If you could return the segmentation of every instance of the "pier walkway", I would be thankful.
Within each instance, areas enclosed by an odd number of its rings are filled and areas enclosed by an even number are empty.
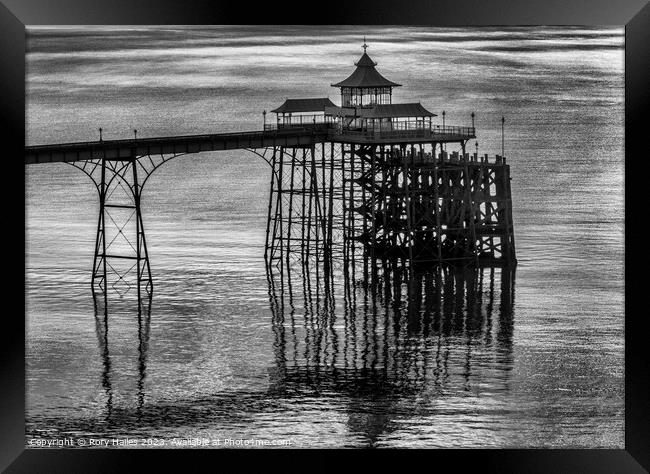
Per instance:
[[[286,147],[303,147],[325,142],[346,143],[381,143],[456,142],[475,138],[475,131],[473,127],[458,127],[450,126],[427,129],[367,131],[339,128],[327,123],[317,123],[312,125],[305,125],[281,127],[266,126],[264,130],[195,135],[188,135],[86,142],[80,142],[29,146],[25,146],[25,164],[84,161],[101,158],[108,160],[125,160],[133,157],[172,154],[185,154],[220,150],[265,148],[281,146]]]

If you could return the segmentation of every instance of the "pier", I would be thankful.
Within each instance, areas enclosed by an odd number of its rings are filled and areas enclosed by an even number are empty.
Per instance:
[[[109,287],[121,282],[151,294],[153,283],[141,210],[141,194],[148,177],[165,162],[181,155],[245,148],[270,164],[268,214],[265,251],[266,263],[283,271],[298,260],[331,280],[335,266],[347,273],[363,272],[365,276],[376,273],[375,261],[389,259],[414,270],[433,265],[472,267],[516,265],[509,166],[504,155],[482,156],[466,151],[468,141],[477,137],[472,113],[472,126],[446,125],[444,111],[441,124],[433,124],[434,114],[419,103],[393,104],[393,88],[401,86],[381,76],[363,46],[364,51],[353,72],[347,79],[331,85],[340,89],[341,105],[337,106],[328,98],[288,99],[273,111],[276,122],[264,123],[261,130],[194,135],[124,139],[42,145],[25,147],[25,164],[30,165],[65,162],[83,171],[96,186],[100,203],[91,282],[92,289],[106,294]]]

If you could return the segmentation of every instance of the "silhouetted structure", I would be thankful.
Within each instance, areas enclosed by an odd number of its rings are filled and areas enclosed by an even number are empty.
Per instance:
[[[92,277],[93,293],[97,287],[105,296],[109,287],[136,288],[140,299],[141,288],[150,293],[153,285],[141,212],[141,192],[148,178],[162,163],[181,155],[215,150],[248,149],[271,164],[266,251],[266,260],[282,268],[293,258],[308,262],[327,279],[331,279],[334,265],[353,272],[361,260],[367,269],[369,260],[385,258],[407,259],[410,265],[433,263],[464,266],[507,265],[516,264],[511,205],[509,166],[502,155],[492,159],[466,153],[466,142],[476,136],[474,127],[447,126],[433,123],[435,115],[419,103],[393,103],[393,87],[401,86],[380,75],[365,46],[353,74],[332,86],[340,88],[341,106],[337,106],[328,98],[288,99],[276,110],[276,124],[265,124],[262,131],[169,137],[130,139],[62,144],[26,147],[25,163],[69,162],[86,173],[97,186],[100,204]],[[447,145],[459,146],[459,150],[447,153]]]
[[[333,257],[342,256],[345,268],[355,268],[361,260],[366,267],[370,258],[404,258],[413,264],[433,263],[457,265],[486,266],[516,264],[512,219],[509,168],[504,157],[498,156],[493,160],[466,152],[467,141],[475,136],[474,127],[434,126],[432,119],[436,116],[419,103],[393,104],[393,88],[400,85],[385,78],[375,69],[376,63],[368,56],[364,43],[364,52],[351,76],[332,86],[340,88],[341,106],[333,105],[328,98],[290,99],[273,111],[277,114],[276,125],[268,125],[267,130],[328,130],[327,139],[309,146],[277,147],[271,160],[272,170],[267,237],[267,257],[281,267],[288,265],[291,256],[310,259],[325,273],[330,274]],[[447,153],[447,145],[459,145],[459,151]]]

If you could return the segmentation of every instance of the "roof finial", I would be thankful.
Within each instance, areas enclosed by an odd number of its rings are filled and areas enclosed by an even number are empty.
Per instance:
[[[364,50],[364,53],[366,53],[366,50],[368,46],[366,43],[366,38],[364,34],[364,44],[362,46]]]

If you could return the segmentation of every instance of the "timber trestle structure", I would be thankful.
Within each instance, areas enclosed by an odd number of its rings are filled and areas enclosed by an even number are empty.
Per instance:
[[[302,148],[279,147],[273,150],[265,257],[281,269],[297,259],[320,269],[327,276],[334,267],[349,271],[358,268],[367,268],[369,259],[395,258],[404,259],[416,266],[439,264],[458,266],[506,266],[516,264],[511,202],[509,166],[504,158],[473,155],[461,152],[446,153],[440,143],[373,144],[325,142]]]

